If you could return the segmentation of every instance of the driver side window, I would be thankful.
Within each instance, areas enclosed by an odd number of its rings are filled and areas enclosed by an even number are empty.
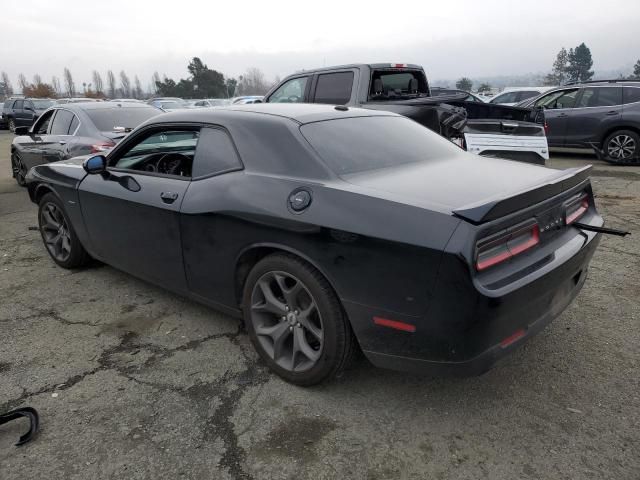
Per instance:
[[[126,150],[117,160],[114,166],[116,169],[141,171],[153,174],[187,177],[192,177],[192,166],[196,148],[200,134],[199,129],[174,129],[154,131],[141,138]]]
[[[300,103],[304,101],[304,95],[308,77],[300,77],[289,80],[280,87],[269,97],[268,102],[271,103]]]

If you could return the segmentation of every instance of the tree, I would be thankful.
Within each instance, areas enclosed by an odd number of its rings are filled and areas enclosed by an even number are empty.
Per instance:
[[[18,77],[18,84],[20,88],[24,95],[24,91],[29,85],[29,84],[24,74],[20,73]]]
[[[151,80],[152,89],[152,93],[155,94],[159,91],[157,85],[162,82],[159,74],[156,70],[152,76],[152,82]]]
[[[75,86],[72,75],[69,69],[65,67],[64,70],[63,76],[65,88],[65,94],[69,97],[73,97],[75,90]]]
[[[556,85],[563,85],[567,78],[568,70],[569,54],[563,46],[558,53],[552,67],[552,72],[545,77],[544,81],[545,85],[555,86]]]
[[[238,95],[263,95],[267,92],[269,85],[266,83],[264,73],[259,69],[255,67],[247,68],[247,70],[244,75],[241,78],[238,89]]]
[[[467,77],[463,77],[457,81],[456,84],[456,88],[460,90],[467,91],[471,91],[473,85],[472,81],[468,78]]]
[[[589,48],[583,42],[574,49],[570,49],[568,56],[568,63],[567,72],[568,80],[572,82],[581,81],[589,81],[593,76],[594,72],[590,69],[593,65],[592,55]]]
[[[116,94],[116,80],[113,71],[109,70],[108,70],[107,74],[107,78],[108,94],[110,98],[115,98]]]
[[[28,97],[37,98],[56,98],[56,93],[52,86],[41,81],[40,83],[36,83],[28,85],[23,89],[23,94]]]
[[[92,74],[93,82],[96,94],[103,94],[104,90],[104,86],[102,78],[100,74],[97,70],[93,70]]]
[[[123,70],[120,73],[120,78],[122,93],[123,96],[127,98],[131,97],[131,83],[129,78]]]
[[[190,80],[192,84],[194,93],[203,97],[220,97],[225,96],[225,83],[223,74],[210,68],[202,62],[200,58],[194,57],[189,64],[187,68],[191,76]],[[185,87],[188,87],[185,80]]]
[[[229,98],[234,96],[235,95],[238,82],[235,78],[227,78],[225,81],[226,97]]]
[[[143,96],[143,91],[141,85],[141,83],[138,76],[136,74],[134,81],[135,88],[134,89],[134,97],[137,99],[141,99]]]
[[[633,74],[632,79],[640,80],[640,59],[639,59],[634,66]]]
[[[53,75],[51,85],[57,97],[58,96],[62,94],[59,78]]]
[[[5,96],[9,96],[13,94],[13,88],[11,82],[7,73],[3,71],[0,76],[0,81],[2,84],[2,92],[3,92]]]
[[[478,88],[478,93],[489,92],[491,91],[491,87],[490,84],[486,83],[482,83]]]

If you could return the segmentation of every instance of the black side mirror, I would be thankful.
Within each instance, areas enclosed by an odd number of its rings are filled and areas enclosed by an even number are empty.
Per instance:
[[[100,174],[105,172],[107,165],[107,160],[105,156],[101,155],[95,155],[97,156],[90,157],[83,161],[83,166],[84,170],[89,174]]]
[[[19,127],[15,127],[14,131],[15,135],[21,136],[22,135],[28,135],[29,133],[29,128],[31,127],[25,126],[17,126]]]

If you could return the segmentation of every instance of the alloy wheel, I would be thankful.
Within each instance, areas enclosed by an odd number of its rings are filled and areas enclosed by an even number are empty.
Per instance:
[[[309,290],[297,277],[282,271],[274,271],[265,273],[254,285],[251,297],[250,319],[258,340],[265,351],[280,367],[292,372],[302,372],[311,369],[318,361],[322,353],[324,338],[322,319],[316,302]]]
[[[10,131],[11,132],[15,132],[15,121],[13,119],[9,119],[8,122],[8,127]]]
[[[46,247],[52,256],[57,260],[64,263],[71,256],[71,238],[69,228],[66,220],[60,208],[53,203],[46,203],[41,210],[40,217],[40,226]]]
[[[13,154],[11,159],[13,176],[21,187],[22,186],[25,185],[25,178],[26,174],[24,166],[19,155]]]
[[[612,159],[623,160],[631,159],[636,152],[637,147],[634,138],[628,135],[621,134],[614,137],[609,141],[608,148],[608,154]]]

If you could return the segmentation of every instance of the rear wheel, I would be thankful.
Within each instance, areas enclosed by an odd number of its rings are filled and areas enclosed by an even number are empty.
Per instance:
[[[287,381],[304,386],[313,385],[332,378],[343,370],[351,358],[355,347],[355,339],[336,295],[324,277],[316,269],[296,257],[286,254],[273,254],[258,262],[249,274],[244,287],[243,304],[245,323],[254,347],[270,368]]]
[[[8,123],[8,127],[10,131],[11,132],[15,132],[15,126],[16,128],[15,121],[13,118],[9,118]]]
[[[16,181],[21,187],[26,185],[25,177],[27,172],[22,162],[19,154],[14,151],[11,155],[11,160],[12,172],[13,176],[16,180]]]
[[[605,158],[610,162],[622,164],[636,164],[640,163],[640,137],[636,132],[629,130],[619,130],[608,136],[604,143],[604,148]]]
[[[42,197],[39,203],[39,228],[45,247],[52,258],[59,266],[69,269],[81,267],[88,263],[90,257],[81,244],[75,232],[60,200],[52,193],[48,193]]]

